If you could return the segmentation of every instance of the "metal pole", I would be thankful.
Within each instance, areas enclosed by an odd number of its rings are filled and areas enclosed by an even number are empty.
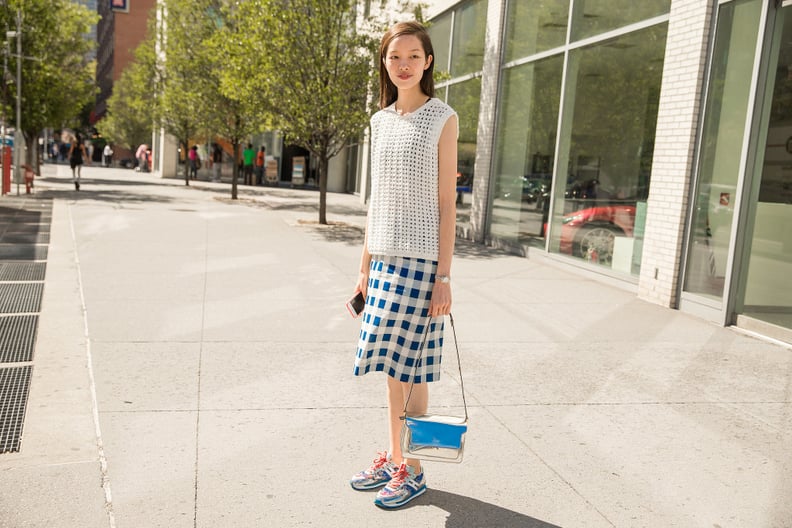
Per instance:
[[[17,194],[19,197],[20,193],[21,167],[21,160],[22,148],[17,143],[21,143],[20,139],[24,142],[24,136],[21,129],[21,95],[22,73],[22,54],[21,31],[21,25],[22,19],[21,10],[17,10],[17,17],[17,88],[16,111],[16,119],[15,150],[17,154],[16,159],[16,172]]]
[[[1,105],[0,103],[0,108],[2,108],[2,123],[0,127],[0,166],[2,169],[0,172],[0,179],[5,170],[5,156],[6,128],[5,101],[4,99]],[[7,39],[4,40],[3,59],[3,76],[2,80],[3,84],[3,95],[7,94],[6,84],[7,64],[8,54],[9,52]]]

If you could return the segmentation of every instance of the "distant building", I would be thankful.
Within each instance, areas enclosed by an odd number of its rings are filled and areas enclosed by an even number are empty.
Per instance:
[[[101,18],[97,27],[96,36],[98,44],[97,51],[97,67],[96,76],[99,92],[91,118],[94,123],[103,117],[107,109],[107,100],[112,94],[113,84],[121,75],[126,67],[134,58],[134,51],[141,41],[145,38],[149,13],[157,5],[157,0],[104,0],[98,3],[98,11]],[[97,0],[79,0],[82,4],[97,6]]]

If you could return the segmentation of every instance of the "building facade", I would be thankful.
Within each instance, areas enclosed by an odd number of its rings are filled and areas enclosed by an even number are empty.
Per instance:
[[[104,0],[97,3],[92,0],[101,18],[96,28],[97,50],[97,64],[96,79],[99,90],[92,116],[93,121],[101,119],[107,110],[107,100],[111,96],[114,82],[119,79],[125,68],[134,58],[134,51],[146,35],[148,19],[151,12],[157,5],[157,0]]]
[[[456,109],[460,118],[459,153],[458,231],[473,240],[547,258],[633,290],[639,298],[701,316],[723,325],[735,325],[792,344],[792,160],[792,0],[465,0],[432,2],[428,13],[437,69],[448,73],[436,94]],[[364,197],[367,177],[362,174],[360,192]]]

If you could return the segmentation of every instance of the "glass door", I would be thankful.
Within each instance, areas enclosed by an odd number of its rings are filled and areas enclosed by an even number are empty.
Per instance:
[[[751,94],[754,89],[752,76],[763,9],[763,0],[736,0],[718,6],[716,33],[713,47],[707,97],[699,149],[698,172],[690,230],[682,301],[707,306],[721,315],[732,246],[733,223],[737,217],[735,209],[743,165],[746,128],[751,112]]]
[[[792,331],[792,2],[785,1],[777,12],[771,45],[765,97],[759,140],[765,147],[758,157],[749,203],[744,254],[745,263],[740,272],[740,286],[735,311],[742,316],[737,323],[744,327],[744,317]]]

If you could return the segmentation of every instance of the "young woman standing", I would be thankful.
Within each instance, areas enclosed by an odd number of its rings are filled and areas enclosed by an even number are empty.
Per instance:
[[[350,482],[355,490],[380,489],[374,503],[382,508],[398,508],[426,491],[426,480],[419,460],[404,458],[400,446],[401,416],[413,381],[414,385],[407,412],[421,414],[428,408],[428,383],[439,380],[441,363],[443,318],[451,309],[450,271],[455,239],[457,150],[458,123],[456,112],[434,96],[433,67],[433,48],[426,29],[418,22],[398,23],[384,34],[380,48],[380,110],[371,119],[372,188],[366,235],[355,292],[361,291],[366,298],[355,364],[355,376],[378,370],[386,374],[389,435],[387,451],[380,453],[370,467],[355,475]],[[423,346],[423,358],[417,366],[415,360]]]

